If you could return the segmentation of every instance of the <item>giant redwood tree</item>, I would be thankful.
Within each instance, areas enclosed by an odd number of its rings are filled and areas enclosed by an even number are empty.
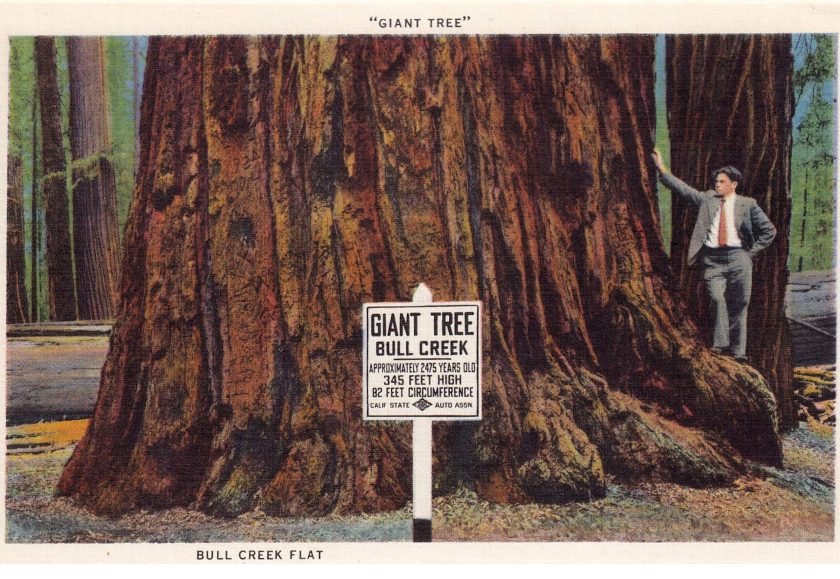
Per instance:
[[[793,397],[791,344],[784,306],[787,282],[791,202],[790,197],[793,97],[791,35],[727,36],[674,36],[667,40],[668,82],[667,103],[669,115],[672,172],[700,189],[711,189],[711,171],[725,165],[736,165],[744,175],[744,183],[739,183],[738,194],[754,197],[777,228],[778,234],[772,245],[754,260],[753,288],[748,320],[748,354],[752,363],[765,377],[777,399],[782,428],[797,425],[797,406]],[[683,294],[699,324],[704,325],[710,319],[701,268],[689,268],[686,264],[688,243],[696,216],[696,208],[674,198],[672,256]]]
[[[81,319],[104,319],[112,317],[119,272],[119,234],[117,220],[117,199],[115,173],[112,161],[106,84],[104,39],[100,37],[69,37],[66,42],[67,48],[70,103],[69,111],[71,152],[73,160],[73,197],[74,251],[76,271],[78,314]]]
[[[653,38],[640,37],[530,37],[154,38],[150,43],[142,107],[140,172],[127,226],[117,318],[94,417],[61,477],[60,491],[103,513],[186,504],[224,516],[259,507],[269,514],[296,515],[392,509],[410,498],[410,427],[404,423],[364,423],[361,419],[361,306],[369,301],[408,301],[419,281],[428,284],[437,300],[483,301],[484,419],[480,422],[435,425],[435,470],[438,493],[461,481],[491,501],[561,501],[604,496],[606,471],[623,480],[667,480],[693,485],[725,484],[742,470],[744,456],[771,464],[781,463],[775,401],[762,376],[747,366],[710,354],[674,293],[659,230],[650,151],[653,146]]]

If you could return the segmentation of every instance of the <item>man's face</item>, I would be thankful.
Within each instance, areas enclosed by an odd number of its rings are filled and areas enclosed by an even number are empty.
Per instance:
[[[720,172],[715,179],[715,190],[717,194],[727,196],[734,194],[738,183],[736,181],[732,181],[728,176]]]

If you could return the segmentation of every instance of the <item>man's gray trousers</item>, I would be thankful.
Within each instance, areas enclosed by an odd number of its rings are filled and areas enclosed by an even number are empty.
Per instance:
[[[749,253],[741,248],[714,249],[706,247],[702,249],[703,256],[704,278],[711,305],[714,328],[713,347],[724,350],[728,349],[735,357],[744,357],[746,353],[747,331],[747,309],[750,301],[752,281],[752,261]]]

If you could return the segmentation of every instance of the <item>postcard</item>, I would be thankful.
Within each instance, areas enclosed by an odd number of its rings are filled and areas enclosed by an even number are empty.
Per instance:
[[[231,563],[604,561],[840,561],[836,538],[836,274],[838,5],[518,2],[444,4],[316,4],[2,5],[0,58],[5,312],[2,381],[4,428],[1,560]]]

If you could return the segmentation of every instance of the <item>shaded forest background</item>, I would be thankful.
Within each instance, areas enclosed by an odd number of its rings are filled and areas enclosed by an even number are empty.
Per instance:
[[[792,203],[789,267],[791,271],[825,270],[833,267],[833,239],[835,196],[835,111],[836,103],[835,68],[835,36],[800,34],[793,37],[795,109],[793,122]],[[34,37],[11,38],[9,156],[20,160],[10,164],[16,173],[9,182],[19,182],[19,197],[10,196],[9,215],[19,212],[21,223],[17,227],[13,218],[9,223],[9,246],[16,235],[23,248],[23,275],[25,288],[16,289],[25,294],[25,317],[14,321],[43,321],[56,318],[49,305],[46,221],[44,191],[45,178],[41,113],[38,97]],[[109,37],[103,39],[105,77],[110,148],[105,154],[114,170],[118,225],[121,236],[132,195],[137,165],[137,146],[139,111],[148,40],[144,37]],[[65,159],[64,186],[68,196],[68,229],[72,241],[74,224],[73,190],[74,186],[70,112],[70,80],[66,39],[55,38],[56,68],[60,102],[62,145]],[[657,143],[668,163],[669,149],[667,114],[665,107],[665,36],[657,38],[656,63]],[[671,194],[660,187],[659,203],[665,249],[670,250]],[[75,289],[71,287],[64,292],[76,301]],[[9,293],[16,291],[10,278]]]
[[[57,318],[49,307],[46,220],[44,185],[48,177],[44,169],[44,135],[36,69],[35,39],[31,37],[10,38],[9,127],[9,157],[18,169],[21,194],[18,198],[23,232],[15,231],[14,219],[9,218],[9,246],[14,235],[22,236],[24,253],[25,304],[26,315],[24,320],[9,317],[9,321],[45,321]],[[148,40],[144,37],[102,37],[107,108],[106,118],[109,131],[110,149],[103,155],[113,168],[116,192],[118,231],[122,234],[133,191],[137,164],[136,155],[140,104]],[[72,170],[63,172],[64,188],[68,195],[68,215],[67,226],[73,240],[74,218],[73,196],[74,186],[74,166],[71,148],[70,85],[67,42],[65,38],[55,38],[56,70],[60,104],[61,147],[64,153],[64,164]],[[10,180],[9,215],[13,214],[15,201]],[[77,300],[72,286],[64,292],[74,304]],[[14,290],[10,276],[8,290],[11,299]],[[78,170],[75,185],[79,185]]]

